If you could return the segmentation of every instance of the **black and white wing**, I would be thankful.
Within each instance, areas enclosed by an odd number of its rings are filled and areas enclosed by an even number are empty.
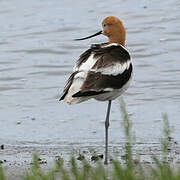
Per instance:
[[[113,43],[111,44],[107,44],[93,45],[91,48],[81,55],[74,69],[74,71],[65,87],[64,92],[63,98],[66,102],[73,103],[78,103],[86,100],[93,97],[99,100],[110,100],[115,98],[121,94],[122,89],[127,90],[126,84],[130,81],[132,74],[132,65],[129,53],[125,48],[118,44]]]

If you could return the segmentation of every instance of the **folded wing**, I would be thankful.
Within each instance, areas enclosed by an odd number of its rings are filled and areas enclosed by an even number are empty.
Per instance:
[[[132,71],[132,66],[129,54],[125,48],[120,45],[114,43],[112,44],[93,45],[91,48],[81,55],[74,69],[73,73],[70,77],[64,89],[64,92],[60,100],[64,100],[70,103],[78,103],[86,100],[93,97],[101,95],[105,93],[113,92],[115,90],[120,89],[128,82],[131,77]]]

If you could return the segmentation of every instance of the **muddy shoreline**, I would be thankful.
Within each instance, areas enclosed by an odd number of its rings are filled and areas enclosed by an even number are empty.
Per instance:
[[[59,158],[63,159],[66,167],[69,167],[69,162],[71,157],[74,156],[79,164],[82,161],[80,157],[85,157],[92,165],[96,163],[95,162],[92,157],[96,155],[102,157],[98,159],[103,162],[102,156],[104,152],[104,148],[101,146],[84,146],[74,145],[70,147],[69,145],[49,146],[29,146],[31,145],[23,146],[11,146],[6,145],[4,150],[1,150],[0,153],[1,161],[3,161],[2,166],[4,169],[8,180],[18,180],[20,176],[24,176],[26,172],[30,171],[32,164],[32,154],[38,154],[40,158],[39,163],[43,170],[47,170],[53,168],[55,164],[55,160],[59,159]],[[143,166],[149,165],[153,165],[154,163],[152,159],[154,155],[160,158],[162,154],[161,145],[158,143],[138,143],[133,146],[133,157],[134,161],[140,161]],[[176,166],[180,163],[180,146],[176,142],[172,142],[172,148],[168,150],[170,151],[168,161]],[[124,161],[124,145],[116,145],[110,144],[109,150],[112,157],[117,158],[123,165]],[[111,167],[111,162],[108,166]],[[173,158],[173,162],[172,160],[171,156]]]

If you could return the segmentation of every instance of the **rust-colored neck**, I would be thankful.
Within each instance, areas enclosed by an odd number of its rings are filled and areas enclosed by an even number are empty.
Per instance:
[[[116,34],[118,35],[113,35],[109,37],[109,43],[117,43],[123,45],[121,46],[125,46],[125,34]]]
[[[112,43],[118,43],[122,45],[123,46],[125,46],[126,32],[126,31],[122,23],[120,23],[116,26],[117,27],[112,29],[112,33],[110,33],[108,37],[109,37],[109,42]]]

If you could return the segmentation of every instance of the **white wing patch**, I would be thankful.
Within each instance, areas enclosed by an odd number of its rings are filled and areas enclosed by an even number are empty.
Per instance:
[[[79,79],[77,78],[84,79],[88,76],[87,75],[88,71],[79,71],[74,77],[74,79]]]
[[[84,81],[86,78],[89,70],[91,70],[91,69],[97,61],[97,60],[98,59],[94,58],[94,54],[91,54],[87,60],[83,63],[80,66],[80,67],[75,66],[73,70],[74,72],[78,71],[76,75],[74,77],[72,84],[69,89],[67,94],[64,100],[65,101],[68,103],[72,104],[73,103],[79,103],[86,100],[90,98],[91,97],[81,98],[74,98],[72,97],[73,95],[74,94],[81,90],[82,84],[83,86]]]
[[[78,71],[89,71],[94,65],[96,63],[98,59],[96,58],[94,58],[94,53],[92,53],[86,61],[80,65],[80,67],[75,66],[73,70],[73,72]]]
[[[76,78],[75,80],[74,78],[72,85],[71,85],[67,94],[64,99],[64,101],[70,104],[77,103],[81,102],[81,100],[77,98],[72,98],[72,95],[78,92],[79,91],[81,86],[82,86],[83,82],[84,81],[80,78]]]
[[[105,68],[100,68],[95,70],[96,72],[100,72],[102,74],[107,75],[111,75],[115,76],[119,74],[122,74],[125,70],[129,68],[131,62],[130,60],[122,64],[121,63],[117,63]]]

